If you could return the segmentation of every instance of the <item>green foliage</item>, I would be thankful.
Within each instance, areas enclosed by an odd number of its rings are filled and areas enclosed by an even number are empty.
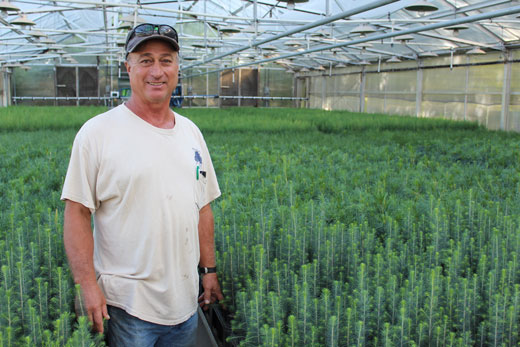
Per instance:
[[[94,115],[104,112],[108,109],[104,107],[79,107],[65,106],[61,107],[43,106],[12,106],[3,108],[0,114],[0,132],[15,131],[33,131],[50,130],[79,129],[83,123]]]
[[[259,244],[265,250],[267,271],[263,273],[264,290],[278,296],[279,312],[273,313],[273,297],[266,297],[263,324],[276,331],[274,321],[283,320],[286,345],[296,337],[301,345],[337,343],[342,346],[363,345],[472,345],[482,340],[486,344],[518,343],[519,316],[510,294],[492,297],[502,285],[512,292],[519,275],[517,258],[518,250],[519,185],[517,148],[520,141],[519,135],[486,131],[470,124],[387,117],[379,123],[378,116],[343,114],[328,112],[326,121],[337,127],[317,128],[322,113],[318,110],[311,119],[305,109],[292,114],[284,110],[231,109],[205,116],[203,110],[189,110],[198,124],[202,124],[212,151],[223,196],[214,206],[221,277],[233,286],[233,295],[227,297],[229,307],[237,307],[235,297],[251,302],[256,289],[250,291],[247,284],[259,280],[253,261]],[[238,313],[233,324],[243,327],[236,336],[245,336],[250,328]],[[292,128],[287,124],[294,116],[301,120]],[[333,316],[337,327],[337,341],[330,323]],[[298,322],[298,334],[291,327],[292,318]],[[242,345],[256,345],[251,339],[242,339]],[[497,327],[501,334],[493,335],[489,326]],[[244,122],[257,130],[253,137]],[[239,260],[243,258],[246,264],[235,265]],[[221,117],[217,124],[212,120]]]
[[[71,338],[67,342],[66,347],[84,347],[105,346],[101,334],[93,335],[90,331],[91,326],[86,316],[78,317],[78,321],[75,329]]]
[[[195,121],[204,133],[211,152],[223,195],[213,204],[219,276],[227,305],[234,313],[232,340],[244,346],[330,345],[347,346],[363,345],[406,346],[518,345],[520,326],[520,186],[519,135],[487,131],[471,123],[310,110],[233,108],[220,110],[194,109],[177,110]],[[0,209],[0,345],[102,346],[102,336],[91,336],[86,318],[76,319],[73,310],[74,288],[63,251],[61,221],[64,208],[59,198],[74,134],[85,120],[105,109],[93,108],[10,107],[0,110]]]
[[[204,133],[223,132],[239,133],[253,130],[257,131],[278,132],[288,131],[293,132],[303,132],[314,130],[324,133],[335,134],[345,134],[355,131],[419,131],[448,129],[453,130],[484,130],[476,123],[451,121],[442,119],[421,119],[405,116],[392,116],[376,114],[349,113],[341,111],[328,111],[304,109],[280,108],[271,109],[251,108],[228,108],[216,110],[196,109],[175,110],[194,120]],[[0,115],[0,131],[26,131],[79,129],[84,122],[95,115],[107,111],[106,107],[89,106],[85,107],[65,106],[61,107],[43,106],[11,106],[3,109]],[[395,134],[393,141],[405,143],[407,139],[400,134]]]

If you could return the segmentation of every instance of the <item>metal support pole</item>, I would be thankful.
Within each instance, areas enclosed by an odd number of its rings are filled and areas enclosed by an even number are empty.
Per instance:
[[[292,77],[293,82],[292,85],[292,95],[293,97],[297,96],[297,78],[296,80],[295,75],[293,72]],[[295,100],[293,102],[293,107],[298,107],[298,102],[299,101]]]
[[[326,90],[326,84],[327,80],[326,76],[322,76],[322,93],[321,97],[322,103],[321,108],[324,109],[325,109]]]
[[[500,130],[510,130],[509,117],[510,102],[511,92],[511,83],[512,65],[511,61],[512,55],[512,51],[507,51],[503,54],[505,54],[506,61],[504,65],[504,77],[502,95],[502,105],[500,123]]]
[[[204,8],[204,15],[205,13],[203,25],[204,25],[204,47],[205,45],[204,52],[204,56],[208,56],[208,39],[207,34],[208,26],[206,14],[207,12],[207,0],[203,0]],[[206,66],[206,95],[210,94],[209,93],[209,82],[208,69]],[[206,98],[206,108],[210,107],[209,106],[209,100],[210,99]]]
[[[310,108],[310,82],[311,82],[309,77],[308,77],[306,78],[305,79],[306,87],[305,96],[307,100],[306,101],[305,108]]]
[[[207,49],[208,51],[207,42],[207,19],[206,15],[207,11],[207,0],[204,0],[204,13],[205,15],[203,20],[204,30],[204,37],[205,51],[206,56],[207,54]]]
[[[221,108],[221,100],[220,95],[221,97],[221,81],[222,75],[220,72],[217,76],[217,94],[219,97],[217,103],[218,103],[218,107]]]
[[[97,93],[96,93],[98,98],[101,97],[100,88],[100,82],[99,73],[100,69],[99,62],[99,58],[97,61],[98,64],[96,68],[96,72],[97,76],[96,75],[97,82],[97,86],[96,84]],[[105,84],[105,91],[104,95],[110,95],[110,89],[107,94],[107,89]],[[105,69],[106,72],[109,69]],[[105,79],[106,81],[106,78]]]
[[[326,16],[330,16],[330,0],[326,0]]]
[[[3,85],[2,106],[10,106],[11,104],[11,91],[10,78],[11,72],[9,68],[5,68],[2,72],[3,78]]]
[[[14,101],[15,106],[17,103],[15,99],[13,98],[17,96],[16,93],[17,89],[16,82],[16,78],[14,78],[14,69],[12,69],[11,72],[12,72],[11,74],[10,85],[11,83],[10,93],[11,105]]]
[[[209,95],[209,74],[206,74],[206,95]],[[209,107],[209,98],[206,98],[206,107]],[[206,68],[206,73],[208,69],[209,68]]]
[[[241,73],[242,69],[238,69],[238,80],[237,85],[238,83],[238,87],[237,89],[239,98],[238,99],[238,105],[240,108],[241,104],[241,100],[240,96],[242,96],[241,85],[242,87],[241,80]],[[234,71],[233,73],[235,73]]]
[[[340,98],[338,91],[340,88],[338,84],[340,83],[339,80],[340,79],[336,76],[332,77],[331,78],[333,79],[334,83],[334,88],[330,94],[331,102],[330,109],[333,110],[338,109],[342,109],[338,106]]]
[[[359,112],[364,112],[365,110],[365,95],[366,75],[365,68],[364,66],[361,73],[360,94],[360,99]]]
[[[58,97],[58,93],[57,72],[57,67],[55,66],[53,67],[54,75],[54,81],[55,97]],[[58,104],[58,102],[56,98],[54,101],[54,106],[57,106]]]
[[[422,60],[419,60],[418,65],[419,63],[419,67],[417,71],[416,93],[416,117],[420,117],[422,103],[423,87],[423,71],[422,67],[423,63]]]
[[[257,95],[261,93],[262,88],[261,71],[261,67],[259,64],[256,68],[256,85]],[[262,106],[261,105],[261,103],[257,102],[255,106],[256,107]]]
[[[384,83],[383,86],[384,90],[383,88],[383,113],[386,114],[387,110],[387,93],[388,83]],[[378,72],[379,74],[379,69]]]
[[[108,47],[109,45],[108,25],[107,15],[106,6],[102,6],[103,13],[103,17],[105,36],[105,46]],[[105,2],[107,0],[102,0],[102,2]],[[108,52],[108,49],[106,49],[106,52]]]
[[[295,92],[294,96],[299,97],[301,94],[301,88],[302,80],[303,79],[294,77],[295,88]],[[299,102],[295,103],[295,107],[300,108],[301,106],[301,102],[297,101]]]
[[[467,120],[468,104],[468,95],[469,85],[468,87],[469,81],[469,66],[466,66],[465,69],[465,77],[464,104],[464,120]],[[469,65],[469,58],[467,55],[467,61],[466,61]]]
[[[78,99],[76,101],[76,106],[79,106],[79,90],[80,86],[79,81],[79,67],[76,66],[75,68],[76,80],[76,96]]]
[[[264,88],[264,92],[265,96],[271,95],[270,94],[270,71],[268,68],[266,71],[267,73],[266,80]],[[267,107],[271,106],[269,100],[266,100],[265,105]]]
[[[254,0],[254,19],[254,24],[255,38],[255,40],[258,35],[258,22],[257,5],[257,0]]]

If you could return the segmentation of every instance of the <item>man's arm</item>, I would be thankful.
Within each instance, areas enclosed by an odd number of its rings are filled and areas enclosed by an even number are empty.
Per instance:
[[[91,214],[89,209],[83,205],[66,199],[64,218],[64,244],[75,283],[79,284],[81,288],[83,303],[86,309],[88,318],[93,324],[94,330],[103,333],[103,318],[109,319],[105,298],[97,283],[93,262],[93,255],[94,243],[91,225]]]
[[[209,203],[199,211],[199,223],[198,227],[200,251],[200,260],[199,265],[205,267],[215,267],[216,265],[214,241],[214,223],[213,214]],[[222,294],[216,273],[211,273],[203,275],[202,281],[204,292],[199,298],[201,306],[207,305],[223,298],[223,294]]]

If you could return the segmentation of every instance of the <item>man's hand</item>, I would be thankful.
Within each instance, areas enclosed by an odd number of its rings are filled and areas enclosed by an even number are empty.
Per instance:
[[[202,278],[202,283],[204,290],[203,294],[199,298],[199,302],[200,306],[206,310],[209,308],[208,305],[213,303],[224,298],[222,293],[220,287],[216,273],[210,273],[208,274],[204,274]]]
[[[81,311],[85,313],[90,321],[93,325],[92,327],[93,331],[101,333],[105,332],[104,331],[104,326],[103,325],[104,319],[110,319],[108,314],[105,296],[103,294],[97,283],[92,283],[94,284],[83,286],[81,288],[81,305],[82,303]]]

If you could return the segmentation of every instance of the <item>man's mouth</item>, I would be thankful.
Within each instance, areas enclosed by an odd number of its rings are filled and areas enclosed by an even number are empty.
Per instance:
[[[160,86],[166,83],[164,82],[149,82],[147,83],[153,86]]]

